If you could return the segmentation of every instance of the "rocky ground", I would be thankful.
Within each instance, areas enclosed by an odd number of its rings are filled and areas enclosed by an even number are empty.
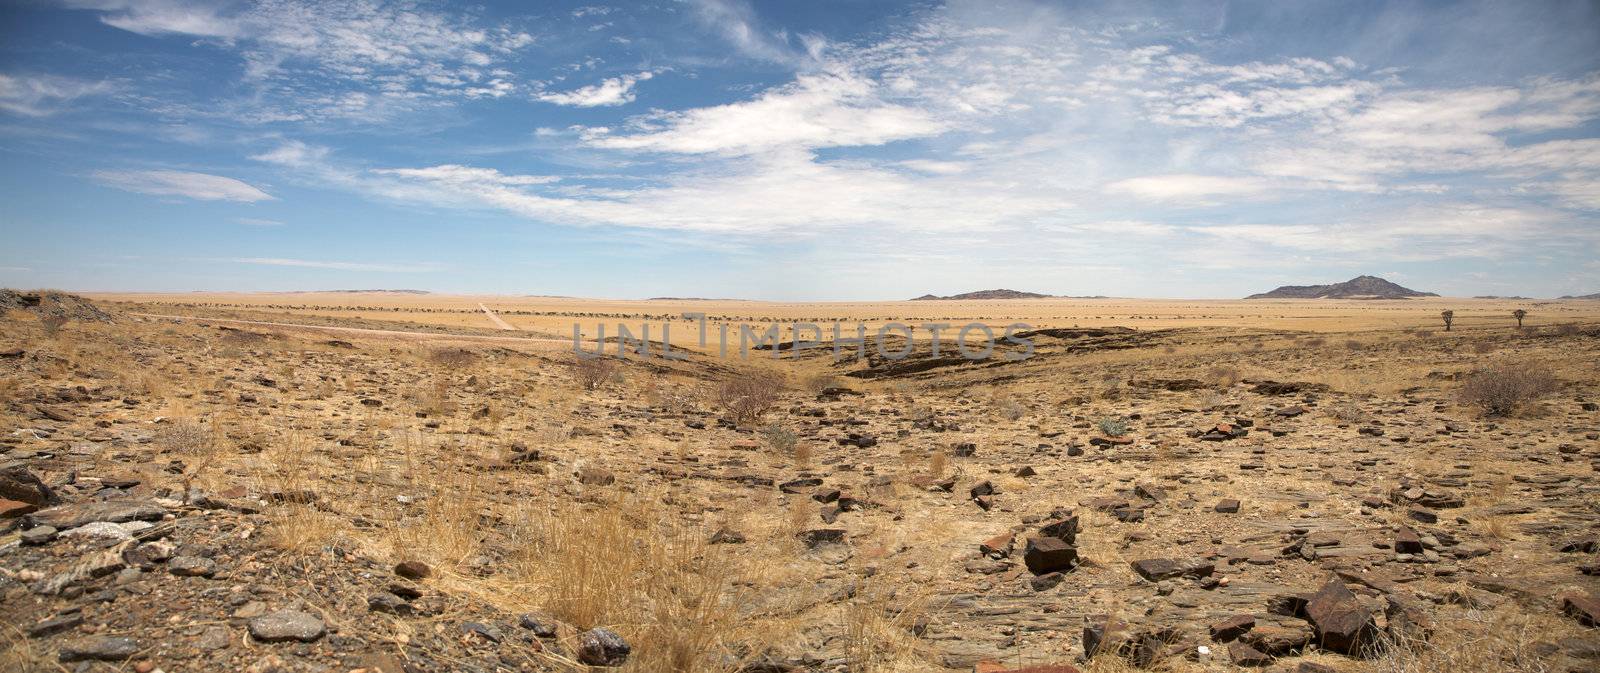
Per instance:
[[[39,307],[17,303],[0,332],[0,492],[4,670],[271,671],[906,671],[1233,670],[1242,666],[1282,671],[1600,671],[1600,376],[1600,332],[1591,327],[1539,333],[1365,334],[1358,346],[1276,332],[1064,330],[1039,335],[1039,357],[1020,363],[804,361],[784,367],[788,382],[763,413],[739,418],[721,383],[738,369],[707,363],[626,363],[588,389],[563,353],[257,330],[77,310],[66,323],[39,320]],[[1462,378],[1502,362],[1549,364],[1560,388],[1507,417],[1491,417],[1458,397]]]

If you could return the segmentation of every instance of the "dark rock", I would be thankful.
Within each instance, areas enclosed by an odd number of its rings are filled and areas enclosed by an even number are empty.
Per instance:
[[[843,529],[811,529],[798,534],[808,547],[814,548],[824,544],[837,543],[843,542],[847,532]]]
[[[1024,562],[1030,572],[1037,575],[1070,570],[1076,567],[1078,560],[1077,549],[1060,539],[1052,537],[1032,537],[1027,540],[1024,553]]]
[[[10,462],[0,466],[0,498],[23,502],[37,507],[53,504],[57,501],[57,497],[46,484],[30,471],[26,465],[20,462]]]
[[[1033,591],[1038,592],[1046,591],[1060,584],[1065,578],[1065,574],[1061,572],[1051,572],[1030,578],[1030,586]]]
[[[602,627],[583,632],[578,637],[578,659],[581,663],[593,666],[620,666],[625,663],[632,649],[615,631]]]
[[[1240,501],[1233,499],[1222,499],[1215,505],[1214,510],[1220,513],[1237,513],[1240,509],[1241,504]]]
[[[1214,572],[1214,563],[1200,559],[1186,559],[1152,558],[1133,561],[1131,565],[1140,576],[1149,581],[1155,582],[1180,577],[1208,577]]]
[[[1224,642],[1235,640],[1255,626],[1255,618],[1250,615],[1236,615],[1210,626],[1210,637],[1214,640]]]
[[[385,591],[370,595],[367,602],[369,611],[405,615],[411,614],[415,609],[404,599],[393,593]]]
[[[121,661],[134,657],[142,648],[133,638],[102,636],[89,636],[68,641],[62,644],[59,649],[59,660],[63,662],[96,661]]]
[[[431,575],[431,568],[424,562],[413,560],[409,560],[398,563],[394,568],[395,574],[406,579],[417,580],[425,579]]]
[[[1366,655],[1377,634],[1377,628],[1372,614],[1338,578],[1331,578],[1306,604],[1307,619],[1316,630],[1320,646],[1324,649],[1345,654]]]

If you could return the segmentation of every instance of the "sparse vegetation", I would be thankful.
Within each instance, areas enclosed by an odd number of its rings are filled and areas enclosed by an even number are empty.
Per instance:
[[[716,402],[734,421],[743,423],[758,420],[776,404],[783,385],[781,377],[775,373],[762,370],[747,370],[733,375],[721,382],[716,389]]]
[[[618,361],[612,358],[601,356],[593,357],[575,357],[569,364],[573,377],[579,387],[585,390],[596,390],[610,381],[616,374],[618,370]]]
[[[1463,402],[1479,408],[1485,413],[1492,416],[1511,416],[1555,392],[1560,384],[1550,368],[1540,363],[1519,361],[1503,363],[1474,372],[1460,389],[1459,395]]]
[[[1120,417],[1103,417],[1097,421],[1096,426],[1102,434],[1108,437],[1121,437],[1127,434],[1129,429],[1127,419]]]

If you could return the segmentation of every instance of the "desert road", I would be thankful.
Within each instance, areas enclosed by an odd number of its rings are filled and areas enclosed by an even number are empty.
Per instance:
[[[484,304],[481,302],[477,304],[481,310],[487,315],[489,319],[499,327],[505,330],[518,331],[518,328],[506,322]]]

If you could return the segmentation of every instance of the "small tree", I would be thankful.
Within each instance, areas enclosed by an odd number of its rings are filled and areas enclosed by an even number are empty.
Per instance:
[[[1444,323],[1447,332],[1451,330],[1454,315],[1453,310],[1445,310],[1441,312],[1441,317]]]
[[[1512,314],[1517,323],[1517,328],[1521,329],[1523,325],[1523,322],[1528,313],[1526,310],[1520,308],[1513,311]]]

